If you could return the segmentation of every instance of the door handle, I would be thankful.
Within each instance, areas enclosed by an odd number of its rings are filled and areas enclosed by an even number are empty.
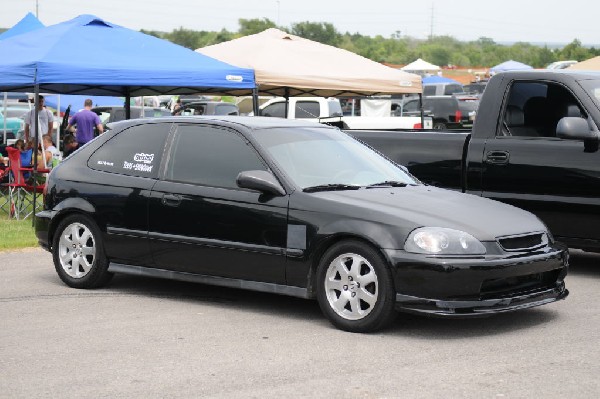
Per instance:
[[[161,201],[163,205],[175,207],[179,206],[181,202],[181,197],[178,195],[168,194],[164,194],[162,197]]]
[[[496,165],[504,164],[508,164],[509,162],[509,152],[507,151],[489,151],[488,153],[487,151],[485,158],[485,162],[491,164],[498,164]]]

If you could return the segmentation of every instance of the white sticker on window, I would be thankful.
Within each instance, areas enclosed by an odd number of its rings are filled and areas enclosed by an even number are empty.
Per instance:
[[[142,162],[148,164],[152,163],[154,156],[154,154],[136,153],[134,156],[134,161],[138,162]]]
[[[154,154],[136,153],[133,158],[134,162],[123,161],[123,169],[149,173],[153,170],[153,165],[149,165],[153,162]]]

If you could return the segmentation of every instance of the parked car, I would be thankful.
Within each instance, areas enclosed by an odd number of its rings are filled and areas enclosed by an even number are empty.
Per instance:
[[[122,121],[55,167],[48,179],[44,197],[44,210],[36,215],[36,233],[41,246],[52,251],[55,268],[62,281],[73,288],[94,288],[107,284],[114,272],[192,281],[317,299],[324,314],[337,328],[362,333],[382,328],[394,318],[396,310],[464,317],[516,310],[549,303],[566,297],[567,251],[555,242],[543,223],[534,215],[502,203],[421,184],[405,170],[338,129],[305,121],[240,116],[236,117],[174,117]]]
[[[314,97],[290,97],[288,102],[284,97],[276,97],[261,105],[260,110],[260,116],[285,118],[287,108],[287,119],[303,119],[318,122],[345,129],[357,130],[366,129],[420,129],[432,127],[432,120],[429,118],[421,119],[420,115],[405,116],[400,118],[391,114],[391,112],[386,116],[364,116],[364,112],[359,116],[344,116],[341,105],[340,100],[336,98]]]
[[[98,114],[103,124],[105,125],[109,123],[125,120],[125,107],[121,105],[117,106],[105,106],[95,107],[90,110]],[[170,116],[171,112],[167,109],[163,108],[149,107],[144,107],[144,117],[148,118]],[[136,119],[141,117],[142,113],[142,107],[136,106],[130,106],[130,113],[131,119]]]
[[[470,129],[473,125],[476,115],[479,101],[476,97],[467,95],[459,96],[435,96],[423,97],[423,107],[425,114],[433,118],[433,129]],[[418,115],[420,112],[420,100],[413,97],[397,108],[396,113],[403,115]]]
[[[445,82],[441,83],[433,83],[423,84],[423,96],[432,96],[451,95],[455,93],[463,92],[463,86],[458,83]]]
[[[476,95],[480,97],[483,93],[487,84],[487,80],[481,80],[483,81],[476,82],[472,82],[468,84],[463,86],[463,89],[464,93]]]
[[[550,64],[546,66],[546,69],[565,69],[572,65],[576,64],[579,62],[575,60],[566,60],[564,61],[557,61]]]
[[[173,111],[172,114],[180,116],[199,115],[238,115],[240,114],[238,106],[234,104],[226,102],[208,101],[198,101],[184,104],[178,111]]]
[[[24,122],[22,118],[18,117],[12,117],[10,116],[12,113],[7,112],[6,120],[3,115],[2,108],[0,108],[0,135],[3,141],[5,131],[7,134],[7,138],[15,138],[24,128]]]

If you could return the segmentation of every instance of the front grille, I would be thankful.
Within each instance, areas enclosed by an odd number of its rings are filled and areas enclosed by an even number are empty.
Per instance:
[[[499,237],[498,241],[502,248],[507,251],[515,251],[530,250],[542,247],[548,244],[548,241],[546,233],[539,233],[529,233],[531,234],[513,236]]]
[[[484,280],[481,286],[480,294],[482,299],[486,299],[508,297],[527,292],[552,288],[556,283],[560,275],[561,269],[557,269],[550,271],[520,276],[514,276],[505,278]]]

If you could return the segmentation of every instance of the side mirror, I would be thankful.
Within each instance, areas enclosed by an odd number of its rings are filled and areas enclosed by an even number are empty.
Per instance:
[[[267,171],[255,170],[250,171],[244,171],[239,173],[236,180],[238,187],[255,190],[265,193],[282,196],[286,194],[285,190],[277,180],[274,175]]]
[[[597,139],[596,133],[591,130],[587,120],[580,117],[563,117],[558,122],[556,130],[556,134],[558,138],[574,140],[584,140]]]

